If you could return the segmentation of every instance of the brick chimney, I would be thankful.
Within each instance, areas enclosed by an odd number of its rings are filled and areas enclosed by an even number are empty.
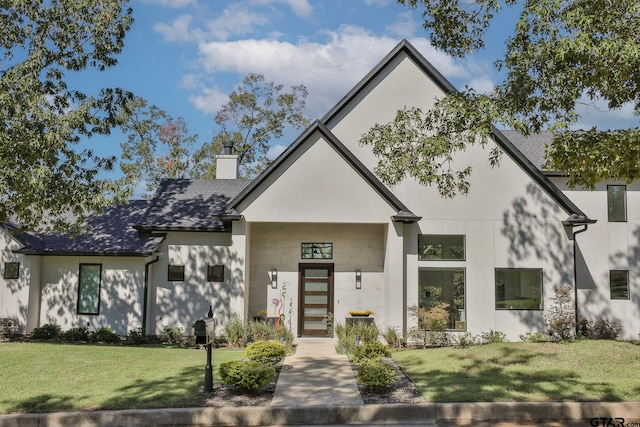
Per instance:
[[[238,179],[238,155],[233,153],[233,141],[227,141],[223,143],[223,152],[216,157],[216,179]]]

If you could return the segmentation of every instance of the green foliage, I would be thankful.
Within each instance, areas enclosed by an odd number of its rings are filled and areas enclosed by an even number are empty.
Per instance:
[[[362,322],[356,322],[343,324],[339,322],[335,322],[334,329],[338,338],[337,351],[344,352],[349,355],[353,355],[357,346],[356,345],[356,341],[359,336],[360,345],[365,345],[374,342],[378,340],[379,332],[378,328],[374,323]]]
[[[285,347],[287,352],[293,352],[293,341],[294,339],[293,332],[289,329],[281,325],[281,326],[274,328],[274,339],[282,343]]]
[[[44,324],[42,326],[34,328],[31,334],[31,338],[36,340],[43,339],[56,339],[60,338],[61,334],[61,328],[59,325],[52,323]]]
[[[108,327],[103,327],[89,333],[88,337],[88,341],[94,343],[100,342],[105,343],[112,343],[119,342],[119,336]]]
[[[575,333],[575,316],[573,296],[573,287],[566,285],[553,285],[554,296],[552,304],[544,314],[545,321],[547,329],[547,333],[553,340],[564,340],[573,338]]]
[[[242,321],[236,313],[233,313],[230,320],[224,327],[225,335],[229,344],[236,347],[243,347],[247,341],[247,336],[248,334],[247,329]]]
[[[377,358],[378,359],[364,359],[358,364],[357,375],[357,380],[367,389],[373,391],[380,391],[386,388],[395,378],[395,371],[388,363],[381,359]]]
[[[408,315],[418,319],[418,328],[412,328],[409,332],[409,336],[413,341],[417,341],[424,346],[441,346],[450,344],[451,339],[446,332],[450,317],[449,308],[449,304],[441,302],[430,308],[418,307],[414,305],[408,308]]]
[[[271,341],[259,341],[246,346],[246,358],[250,360],[258,362],[262,364],[272,366],[274,367],[278,365],[286,355],[286,348],[282,343]]]
[[[594,320],[581,319],[580,330],[581,335],[589,339],[606,339],[615,340],[620,336],[623,330],[621,322],[616,319],[612,320],[599,316]]]
[[[253,361],[228,361],[220,364],[219,372],[221,380],[226,384],[240,391],[251,392],[255,392],[265,387],[273,378],[275,374],[275,368]]]
[[[290,92],[284,92],[284,86],[273,82],[265,82],[264,76],[259,74],[247,74],[243,79],[242,85],[229,95],[229,102],[218,111],[215,120],[222,129],[209,144],[205,144],[194,156],[195,165],[194,176],[210,179],[215,176],[215,163],[211,160],[221,152],[222,144],[227,141],[233,142],[243,177],[254,177],[270,163],[267,154],[271,142],[281,137],[286,126],[291,126],[296,129],[307,127],[308,121],[302,114],[308,90],[302,85],[292,86]]]
[[[165,325],[163,329],[169,343],[180,343],[182,339],[182,335],[183,329],[180,325],[176,326]]]
[[[264,320],[249,320],[248,323],[247,328],[249,332],[250,340],[257,341],[266,341],[270,340],[274,338],[274,330],[275,326],[271,324]]]
[[[378,341],[374,341],[361,346],[355,348],[353,356],[353,360],[355,363],[359,363],[364,360],[369,359],[378,359],[382,357],[391,357],[391,352],[387,346]]]
[[[484,37],[491,24],[503,27],[512,23],[497,18],[511,19],[512,14],[502,9],[517,9],[518,17],[505,41],[506,51],[493,62],[503,79],[489,93],[479,94],[468,88],[460,92],[453,90],[437,102],[432,111],[424,112],[412,108],[401,110],[392,122],[377,125],[362,137],[361,143],[371,145],[379,159],[375,172],[388,184],[396,183],[407,175],[426,185],[435,185],[443,196],[449,197],[468,192],[470,168],[452,163],[453,155],[474,144],[484,144],[493,131],[492,124],[499,123],[526,135],[550,128],[554,137],[547,151],[547,169],[568,172],[568,186],[594,187],[595,183],[607,179],[631,181],[640,178],[640,150],[636,143],[640,129],[632,128],[613,130],[574,130],[580,117],[579,108],[581,104],[601,102],[613,110],[632,104],[636,116],[640,110],[640,60],[636,33],[640,25],[637,0],[621,0],[614,3],[577,0],[528,2],[484,0],[471,2],[442,0],[399,0],[400,4],[423,11],[423,23],[434,46],[453,56],[462,57],[485,47]],[[498,165],[499,151],[490,150],[489,163]]]
[[[519,337],[523,342],[530,342],[534,343],[539,342],[546,342],[550,339],[546,335],[538,332],[534,333],[530,332],[528,332],[524,334],[520,334]]]
[[[498,343],[502,343],[507,342],[505,333],[499,331],[489,330],[491,331],[481,333],[480,342],[483,344]]]
[[[88,328],[84,327],[75,327],[66,331],[61,334],[61,338],[66,341],[70,341],[74,342],[81,341],[89,341],[89,332]]]
[[[478,337],[468,332],[464,332],[464,333],[456,335],[455,340],[456,340],[456,344],[461,347],[468,347],[468,346],[476,344],[478,341]]]
[[[15,317],[0,317],[0,339],[10,339],[19,333],[20,327],[18,319]]]
[[[113,169],[115,157],[99,157],[90,149],[79,149],[76,145],[83,138],[109,134],[118,124],[119,113],[131,94],[119,88],[105,88],[93,96],[68,85],[67,75],[78,76],[86,69],[104,70],[117,64],[117,56],[123,49],[125,35],[133,23],[132,10],[124,8],[128,0],[88,0],[70,1],[52,0],[48,1],[15,1],[2,3],[0,32],[2,62],[0,68],[0,136],[0,186],[3,202],[0,206],[0,221],[6,222],[10,217],[17,218],[20,224],[29,229],[56,229],[68,231],[70,225],[79,226],[87,212],[96,212],[114,198],[124,197],[119,185],[99,178],[99,172]],[[79,215],[76,223],[69,214]]]
[[[400,346],[400,338],[398,335],[396,331],[393,327],[387,327],[384,333],[383,332],[383,337],[390,348],[399,348]]]
[[[129,331],[129,341],[134,344],[141,344],[145,343],[147,339],[146,337],[146,333],[145,328],[141,327],[139,327]]]

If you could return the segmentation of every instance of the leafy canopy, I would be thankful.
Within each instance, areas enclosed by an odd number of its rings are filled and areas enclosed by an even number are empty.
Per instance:
[[[101,71],[117,64],[116,56],[123,50],[125,34],[132,24],[132,10],[123,8],[128,0],[4,0],[0,4],[0,142],[0,221],[15,219],[27,228],[60,228],[69,224],[64,215],[81,216],[90,211],[97,210],[120,193],[114,184],[97,178],[99,171],[112,169],[116,159],[99,157],[90,149],[79,149],[77,145],[81,138],[108,134],[117,123],[118,110],[131,95],[122,89],[104,88],[95,96],[67,86],[67,76],[91,68]]]
[[[618,109],[631,102],[637,117],[640,108],[640,3],[635,0],[504,0],[479,0],[471,2],[464,0],[397,0],[400,4],[423,11],[423,23],[433,45],[459,59],[486,46],[484,38],[490,25],[505,25],[495,20],[505,7],[517,8],[519,15],[511,36],[506,39],[506,53],[494,63],[503,78],[489,94],[479,94],[468,88],[445,96],[436,103],[433,111],[424,112],[416,108],[408,108],[400,112],[392,122],[376,126],[362,138],[361,143],[372,145],[380,158],[377,171],[385,182],[393,184],[408,174],[425,184],[435,184],[445,197],[468,192],[470,168],[457,169],[452,166],[452,155],[473,143],[485,144],[493,123],[501,123],[526,135],[546,130],[553,132],[553,141],[547,149],[547,169],[567,172],[570,186],[592,188],[599,181],[607,179],[630,181],[640,178],[640,132],[639,128],[571,130],[579,118],[578,107],[584,103],[606,102],[608,109]],[[494,148],[490,156],[491,163],[496,164],[500,154]]]

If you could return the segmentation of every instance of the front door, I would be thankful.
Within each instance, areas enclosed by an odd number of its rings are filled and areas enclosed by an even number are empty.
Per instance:
[[[328,337],[327,324],[327,316],[333,311],[333,264],[300,264],[300,283],[299,336]]]

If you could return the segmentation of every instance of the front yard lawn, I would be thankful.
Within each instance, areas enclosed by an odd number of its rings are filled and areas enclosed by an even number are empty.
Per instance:
[[[193,349],[96,345],[83,345],[48,343],[0,343],[0,413],[17,413],[109,409],[184,407],[202,406],[206,395],[200,391],[204,381],[204,370],[206,363],[206,351]],[[218,367],[221,362],[233,359],[242,359],[245,350],[214,349],[212,358],[214,382],[219,382]]]
[[[430,402],[537,401],[640,401],[640,346],[627,342],[584,340],[559,343],[505,343],[471,346],[465,348],[453,347],[400,351],[393,353],[393,357],[415,383],[420,393]]]

